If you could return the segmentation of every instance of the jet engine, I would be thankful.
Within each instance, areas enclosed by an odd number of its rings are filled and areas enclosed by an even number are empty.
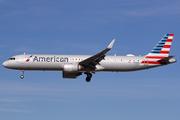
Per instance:
[[[78,64],[64,64],[63,71],[66,72],[77,72],[82,69],[84,68],[80,65]]]
[[[63,71],[63,78],[75,78],[83,73],[79,72],[78,71],[83,69],[84,68],[80,65],[76,64],[64,64]]]

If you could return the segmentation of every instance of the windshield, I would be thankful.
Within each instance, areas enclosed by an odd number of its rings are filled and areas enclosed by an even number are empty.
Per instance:
[[[15,60],[15,58],[10,58],[7,60]]]

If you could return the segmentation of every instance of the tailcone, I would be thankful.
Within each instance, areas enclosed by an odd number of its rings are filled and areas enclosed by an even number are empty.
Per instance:
[[[169,63],[174,63],[178,61],[175,59],[171,59],[170,58]]]

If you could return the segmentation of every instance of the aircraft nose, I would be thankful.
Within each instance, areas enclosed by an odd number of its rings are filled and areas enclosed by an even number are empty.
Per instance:
[[[8,64],[7,61],[3,62],[2,66],[3,65],[5,67],[9,66],[8,65]]]

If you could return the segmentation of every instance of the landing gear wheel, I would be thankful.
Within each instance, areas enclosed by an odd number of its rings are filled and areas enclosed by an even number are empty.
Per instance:
[[[86,82],[90,82],[92,75],[91,73],[84,73],[87,75],[86,80]]]
[[[92,74],[91,73],[87,73],[87,77],[91,78],[92,76]]]
[[[22,75],[20,77],[22,80],[24,77],[24,70],[22,70]]]
[[[25,77],[22,75],[19,77],[22,79]]]
[[[90,82],[91,78],[90,77],[86,77],[86,82]]]

